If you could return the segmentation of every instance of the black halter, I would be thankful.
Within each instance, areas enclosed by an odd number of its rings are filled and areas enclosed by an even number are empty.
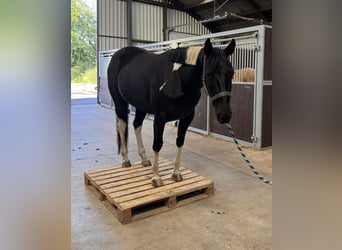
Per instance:
[[[231,92],[229,91],[222,91],[212,96],[210,96],[210,95],[207,88],[206,81],[206,72],[205,67],[206,59],[206,55],[204,54],[203,66],[202,77],[202,82],[206,93],[210,98],[212,102],[213,102],[218,99],[225,96],[231,96]]]

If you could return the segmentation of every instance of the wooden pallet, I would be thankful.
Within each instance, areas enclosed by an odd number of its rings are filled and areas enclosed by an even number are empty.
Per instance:
[[[84,172],[84,177],[85,183],[112,212],[123,225],[139,219],[156,214],[167,211],[176,207],[184,205],[200,199],[206,198],[214,193],[214,186],[212,181],[188,169],[181,167],[180,169],[184,180],[180,182],[171,181],[170,177],[174,167],[171,161],[161,158],[159,161],[159,171],[164,184],[162,187],[154,188],[151,183],[152,171],[151,167],[143,167],[140,162],[136,162],[129,168],[123,168],[119,166]]]

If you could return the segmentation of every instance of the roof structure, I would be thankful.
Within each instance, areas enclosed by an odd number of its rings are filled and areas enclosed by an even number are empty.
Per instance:
[[[182,5],[183,9],[198,20],[214,20],[204,24],[213,32],[217,32],[241,28],[261,24],[261,23],[268,24],[272,24],[272,0],[177,0],[176,2]],[[216,21],[216,19],[220,17],[225,17]]]
[[[171,8],[181,10],[186,12],[204,25],[212,32],[218,32],[242,28],[262,24],[272,24],[272,0],[134,0],[137,1],[162,6],[166,8]]]

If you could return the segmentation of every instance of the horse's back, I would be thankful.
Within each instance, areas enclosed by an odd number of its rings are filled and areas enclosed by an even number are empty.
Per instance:
[[[146,79],[145,75],[147,74],[148,62],[152,62],[156,55],[141,48],[130,46],[132,47],[125,47],[119,50],[113,55],[107,70],[108,76],[108,84],[109,90],[114,102],[124,99],[124,100],[142,111],[149,112],[153,111],[149,105],[150,90],[149,85],[150,81]]]
[[[108,71],[112,78],[113,83],[109,86],[111,94],[115,103],[119,103],[115,100],[123,100],[130,104],[140,111],[152,114],[163,112],[169,114],[171,120],[179,119],[177,118],[184,115],[184,106],[194,107],[197,103],[200,96],[200,91],[192,92],[191,90],[189,95],[176,99],[168,98],[161,90],[161,86],[166,83],[173,71],[174,63],[172,59],[172,55],[165,53],[158,55],[140,48],[134,47],[126,47],[114,53]],[[197,71],[194,66],[189,66],[185,65],[176,72],[178,79],[182,78],[184,82],[193,82],[193,76]],[[200,74],[195,74],[199,76],[196,80],[200,81]]]
[[[124,67],[137,55],[142,53],[146,53],[146,50],[136,47],[131,46],[129,47],[125,47],[117,51],[112,57],[110,63],[108,67],[108,74],[110,74],[114,72],[115,74],[115,71],[120,72],[120,70]]]
[[[118,81],[119,75],[122,70],[126,65],[130,63],[131,60],[139,54],[146,53],[146,51],[140,48],[131,46],[129,47],[125,47],[117,51],[112,57],[107,70],[108,87],[111,95],[114,100],[119,98],[118,96],[120,95],[118,87],[119,82]]]

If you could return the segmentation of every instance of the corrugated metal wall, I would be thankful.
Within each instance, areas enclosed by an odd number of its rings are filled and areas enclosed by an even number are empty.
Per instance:
[[[105,0],[98,0],[98,24],[97,28],[98,42],[98,51],[106,50],[116,48],[127,46],[127,19],[126,15],[127,13],[127,9],[126,2],[121,1]]]
[[[186,13],[178,10],[172,9],[168,9],[167,16],[168,23],[168,27],[172,27],[180,25],[193,23],[197,21],[197,20]],[[206,27],[201,24],[192,24],[194,25],[185,26],[176,28],[175,31],[189,34],[194,35],[202,35],[209,34],[210,32]]]
[[[120,0],[98,0],[98,51],[109,50],[123,47],[128,45],[127,32],[127,2]],[[163,7],[132,1],[132,36],[133,44],[141,44],[142,41],[149,42],[159,42],[163,40]],[[196,20],[184,12],[172,9],[167,9],[167,26],[170,27],[195,22]],[[197,24],[178,28],[174,31],[197,35],[201,35],[210,33],[208,29],[201,24]]]
[[[132,2],[132,40],[138,40],[158,42],[163,40],[163,9],[162,7],[145,4],[137,2]]]

